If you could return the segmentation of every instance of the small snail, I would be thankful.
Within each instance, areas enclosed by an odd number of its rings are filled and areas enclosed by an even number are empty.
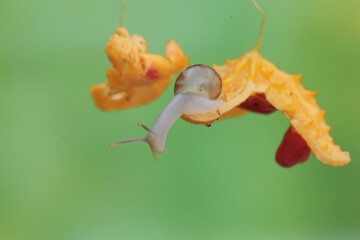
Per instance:
[[[110,147],[120,144],[132,142],[147,142],[151,148],[152,154],[157,162],[156,153],[167,152],[165,145],[167,134],[170,128],[175,121],[184,114],[196,114],[205,113],[216,110],[218,106],[224,103],[222,100],[216,100],[220,94],[222,89],[222,82],[220,77],[214,69],[205,65],[197,64],[199,65],[193,65],[183,70],[179,75],[176,80],[174,89],[175,95],[169,103],[165,107],[158,117],[151,130],[139,122],[138,127],[143,127],[148,133],[145,137],[132,139],[118,142],[110,144]]]

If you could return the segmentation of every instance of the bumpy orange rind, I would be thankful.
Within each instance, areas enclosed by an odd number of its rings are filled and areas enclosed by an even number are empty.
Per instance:
[[[128,32],[125,28],[118,28],[115,35],[114,33],[105,47],[105,51],[113,66],[108,68],[106,73],[107,79],[106,83],[101,84],[97,84],[91,87],[90,93],[98,107],[103,110],[118,110],[141,105],[152,101],[159,96],[166,88],[172,79],[174,74],[190,64],[187,57],[176,42],[172,40],[167,41],[165,51],[165,57],[157,54],[147,53],[147,45],[146,41],[142,36],[136,35],[130,36]]]
[[[289,119],[291,124],[307,143],[313,153],[321,162],[334,166],[341,166],[350,163],[350,156],[348,152],[343,152],[338,145],[334,144],[333,139],[329,134],[330,128],[325,121],[325,111],[320,109],[314,96],[315,92],[305,90],[300,83],[301,75],[291,75],[277,69],[274,64],[263,58],[261,54],[254,50],[235,60],[227,60],[223,66],[218,66],[214,65],[214,67],[221,77],[223,82],[223,88],[219,99],[223,99],[224,103],[218,107],[218,110],[203,114],[189,115],[184,115],[183,119],[192,123],[209,125],[215,120],[234,115],[240,104],[253,95],[261,93],[265,94],[266,98],[274,107],[283,112],[285,116]],[[240,111],[238,114],[244,113]]]

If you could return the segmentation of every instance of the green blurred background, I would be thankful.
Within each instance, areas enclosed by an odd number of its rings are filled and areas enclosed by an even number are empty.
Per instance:
[[[243,117],[217,122],[210,128],[193,125],[179,119],[170,131],[167,143],[168,154],[158,154],[160,161],[155,163],[146,144],[132,144],[109,148],[107,143],[145,135],[145,131],[135,126],[138,121],[151,126],[162,109],[172,96],[173,83],[162,96],[151,104],[123,111],[105,113],[96,108],[88,93],[90,85],[105,81],[105,70],[110,65],[103,48],[119,23],[120,0],[85,1],[75,0],[50,1],[0,0],[0,240],[41,240],[180,239],[360,239],[360,176],[359,151],[360,29],[360,2],[355,0],[323,0],[313,1],[257,0],[267,16],[261,53],[281,69],[293,74],[304,73],[303,84],[308,89],[320,91],[317,97],[320,107],[327,111],[326,120],[332,128],[331,134],[343,150],[350,151],[353,160],[348,166],[336,168],[322,164],[313,156],[305,163],[286,170],[274,162],[274,154],[289,124],[287,119],[279,112],[266,116],[250,113]],[[148,40],[148,51],[163,54],[166,39],[176,39],[193,63],[222,64],[226,58],[236,58],[252,48],[257,40],[260,16],[249,0],[235,1],[204,1],[128,0],[125,12],[125,25],[130,32],[142,35]]]

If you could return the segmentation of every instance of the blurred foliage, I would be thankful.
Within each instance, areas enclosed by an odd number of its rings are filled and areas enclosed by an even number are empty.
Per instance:
[[[0,232],[0,239],[12,240],[117,239],[360,239],[360,179],[359,120],[360,58],[359,1],[351,0],[257,1],[267,15],[261,53],[279,68],[293,74],[304,73],[303,83],[306,88],[319,91],[317,98],[321,107],[327,111],[326,120],[332,128],[331,134],[343,150],[350,151],[353,160],[348,166],[336,168],[322,164],[313,156],[305,163],[289,169],[280,168],[274,161],[274,154],[289,124],[281,112],[266,116],[250,113],[243,117],[216,122],[211,128],[193,125],[179,119],[171,130],[166,144],[170,155],[160,154],[158,164],[154,161],[147,146],[141,143],[108,148],[109,142],[142,136],[145,132],[135,126],[140,121],[150,126],[172,96],[172,85],[159,99],[148,105],[124,111],[104,113],[96,108],[88,94],[91,85],[105,80],[105,71],[109,64],[103,48],[119,22],[120,0],[87,1],[75,0],[51,1],[0,0],[0,7]],[[163,53],[166,39],[175,39],[188,55],[192,63],[223,64],[226,58],[236,58],[252,48],[256,42],[260,18],[250,1],[204,1],[128,0],[125,12],[125,25],[130,32],[140,34],[147,39],[149,52]]]

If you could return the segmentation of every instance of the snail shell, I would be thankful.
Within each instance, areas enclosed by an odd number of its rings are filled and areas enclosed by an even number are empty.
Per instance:
[[[198,64],[197,65],[193,65],[185,69],[181,72],[177,78],[175,83],[174,90],[175,95],[181,93],[193,93],[212,100],[216,99],[221,94],[222,88],[222,82],[220,77],[218,73],[212,68],[206,65]]]

